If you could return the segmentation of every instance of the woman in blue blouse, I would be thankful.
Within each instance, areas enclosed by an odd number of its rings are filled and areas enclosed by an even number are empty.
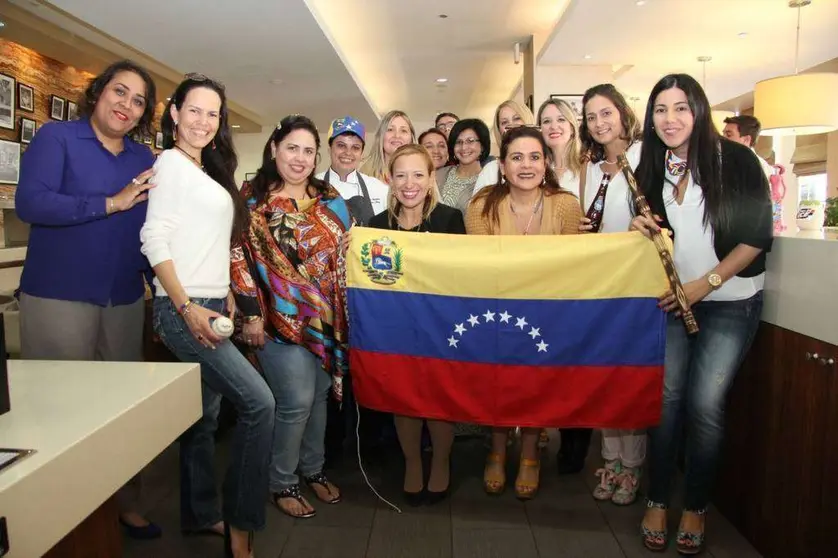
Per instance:
[[[20,287],[22,357],[27,359],[68,360],[142,361],[142,339],[144,315],[144,272],[150,271],[147,261],[140,251],[140,229],[145,219],[147,192],[154,158],[149,148],[131,139],[127,134],[150,134],[156,98],[155,84],[145,70],[129,60],[113,64],[88,85],[79,106],[80,120],[48,123],[41,127],[24,154],[16,199],[16,211],[22,220],[32,225]],[[133,480],[119,492],[121,520],[132,537],[159,538],[161,529],[136,512],[137,479]]]

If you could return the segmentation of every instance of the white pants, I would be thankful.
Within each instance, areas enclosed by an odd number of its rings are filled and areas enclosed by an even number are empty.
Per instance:
[[[625,467],[638,467],[645,462],[647,437],[645,430],[632,430],[602,429],[602,456],[606,461],[610,461],[619,459]]]

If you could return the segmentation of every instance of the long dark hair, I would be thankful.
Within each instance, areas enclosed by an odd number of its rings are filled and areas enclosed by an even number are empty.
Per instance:
[[[537,128],[530,126],[521,126],[509,129],[503,136],[500,151],[500,161],[506,161],[510,145],[516,140],[522,138],[532,138],[537,140],[541,146],[543,155],[545,159],[545,179],[541,187],[547,196],[563,193],[571,193],[562,188],[554,171],[547,162],[547,156],[549,149],[541,133]],[[474,199],[481,198],[485,199],[481,216],[495,225],[499,225],[499,207],[501,202],[510,192],[509,182],[503,177],[500,165],[499,165],[497,186],[483,188]]]
[[[174,149],[176,128],[171,113],[172,105],[180,111],[190,90],[201,87],[211,90],[219,95],[221,102],[219,114],[219,127],[212,141],[201,150],[201,162],[207,175],[220,184],[230,195],[233,201],[234,217],[232,232],[232,239],[240,239],[249,225],[249,213],[236,185],[234,177],[238,162],[233,146],[224,86],[219,82],[198,74],[187,74],[186,78],[176,88],[162,115],[161,124],[164,149]]]
[[[130,72],[136,74],[143,80],[146,88],[145,96],[146,104],[142,115],[135,128],[130,131],[128,135],[138,140],[142,137],[154,137],[153,122],[156,103],[156,86],[148,71],[141,66],[130,60],[122,60],[112,64],[90,82],[79,100],[78,115],[82,118],[90,118],[93,114],[100,97],[105,88],[119,72]]]
[[[639,122],[633,110],[629,106],[624,97],[614,85],[608,83],[596,85],[590,88],[584,94],[582,104],[583,121],[580,130],[580,137],[582,144],[582,154],[583,158],[595,163],[605,159],[605,147],[594,140],[588,128],[587,121],[586,106],[591,99],[596,96],[603,96],[612,102],[618,110],[623,131],[621,138],[630,145],[641,138],[642,134]]]
[[[693,180],[701,187],[704,199],[704,225],[711,223],[715,231],[729,230],[733,208],[730,203],[724,203],[721,174],[720,136],[711,118],[711,107],[704,91],[694,78],[685,74],[670,74],[659,80],[650,93],[645,115],[641,159],[636,171],[639,186],[643,194],[651,201],[656,201],[661,208],[667,147],[656,133],[654,125],[654,112],[656,99],[660,93],[671,88],[678,88],[684,92],[694,119],[693,129],[688,141],[687,164]]]
[[[283,187],[284,181],[278,171],[275,159],[272,153],[272,146],[278,147],[282,140],[295,130],[307,130],[314,138],[318,155],[320,148],[320,138],[318,130],[312,120],[305,116],[299,115],[290,115],[283,118],[271,134],[263,150],[263,156],[262,163],[254,178],[250,182],[251,189],[258,203],[264,202],[269,192],[274,185],[278,190]],[[315,178],[315,168],[311,173],[308,178],[309,185],[320,195],[327,200],[334,197],[338,194],[325,181]]]

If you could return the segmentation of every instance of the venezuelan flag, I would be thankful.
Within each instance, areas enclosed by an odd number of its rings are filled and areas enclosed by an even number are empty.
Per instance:
[[[665,343],[665,313],[657,307],[658,298],[669,286],[654,245],[638,233],[565,236],[468,236],[388,231],[355,227],[347,260],[347,283],[350,330],[350,370],[357,399],[365,407],[404,415],[499,426],[643,428],[659,422]]]

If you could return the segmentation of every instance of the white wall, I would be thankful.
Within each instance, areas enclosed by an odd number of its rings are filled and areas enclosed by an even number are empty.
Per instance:
[[[613,75],[611,66],[598,65],[594,66],[558,66],[538,65],[535,72],[534,97],[534,106],[535,110],[552,94],[575,94],[582,95],[588,88],[601,83],[609,83],[613,81]]]

